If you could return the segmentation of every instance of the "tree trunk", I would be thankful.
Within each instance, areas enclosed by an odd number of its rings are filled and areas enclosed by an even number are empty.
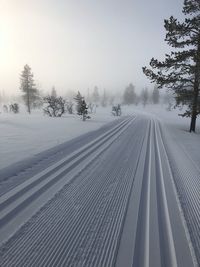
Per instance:
[[[196,79],[195,77],[194,93],[194,97],[192,107],[191,121],[190,128],[190,132],[195,132],[196,124],[197,113],[198,99],[199,91],[199,87],[198,76]]]
[[[29,88],[28,80],[27,80],[27,108],[28,108],[28,112],[29,114],[31,113],[31,110],[30,110],[30,93],[29,90],[31,90]],[[28,78],[27,78],[28,79]]]
[[[190,132],[195,132],[196,124],[196,116],[194,113],[191,118],[190,128]]]
[[[194,97],[192,105],[191,123],[190,126],[190,132],[195,132],[196,124],[196,120],[198,113],[197,111],[198,105],[199,88],[200,82],[200,36],[199,38],[198,45],[197,56],[196,69],[195,73],[194,90]]]

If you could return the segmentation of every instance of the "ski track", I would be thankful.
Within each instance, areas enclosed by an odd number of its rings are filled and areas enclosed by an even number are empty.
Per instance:
[[[34,175],[40,172],[44,169],[44,166],[48,167],[60,160],[67,155],[72,153],[81,147],[97,138],[110,130],[122,121],[127,117],[123,117],[102,127],[99,129],[83,135],[72,140],[40,153],[29,159],[13,164],[11,169],[10,166],[0,170],[0,196],[4,194],[21,183],[25,181]]]
[[[109,131],[87,145],[76,151],[71,155],[65,158],[19,185],[5,194],[0,197],[0,227],[3,227],[5,225],[15,217],[17,213],[19,213],[27,207],[29,207],[35,199],[37,199],[49,189],[51,189],[54,184],[58,184],[60,181],[60,187],[64,187],[64,184],[68,183],[77,175],[95,158],[111,145],[113,141],[123,133],[130,124],[132,120],[130,118],[121,123],[113,129]],[[71,176],[70,174],[71,169],[76,171],[74,173],[73,171]],[[68,176],[66,179],[66,174]]]
[[[174,182],[178,193],[178,197],[181,204],[182,210],[187,226],[192,243],[197,258],[198,266],[200,266],[200,206],[200,200],[199,196],[200,188],[200,169],[193,161],[186,151],[182,149],[178,146],[172,147],[168,143],[166,138],[163,138],[166,148],[166,152],[168,156],[170,164],[174,177]],[[180,157],[180,153],[184,153],[187,160],[183,163]],[[161,128],[161,135],[165,136],[162,130]]]
[[[64,266],[73,266],[110,267],[114,266],[147,267],[190,267],[195,266],[195,260],[185,231],[184,224],[173,183],[177,178],[175,174],[159,123],[155,119],[142,116],[126,118],[98,137],[46,169],[11,189],[0,197],[0,234],[6,230],[5,240],[0,249],[0,266]],[[8,224],[16,220],[20,221],[21,214],[31,207],[39,198],[43,199],[38,207],[33,209],[31,215],[29,214],[21,222],[21,228],[8,228]],[[198,205],[194,204],[193,209],[199,212]],[[47,198],[41,197],[47,193]],[[196,204],[196,199],[192,199]]]

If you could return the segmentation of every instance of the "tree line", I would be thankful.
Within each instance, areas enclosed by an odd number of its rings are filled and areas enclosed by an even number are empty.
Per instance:
[[[31,113],[31,110],[38,107],[44,105],[43,109],[45,114],[52,117],[59,117],[63,115],[66,111],[70,114],[74,113],[73,112],[73,107],[74,103],[70,100],[69,102],[62,97],[57,95],[55,87],[52,88],[51,94],[41,98],[39,91],[36,87],[33,74],[29,65],[25,65],[20,77],[20,88],[22,92],[22,97],[27,108],[28,113]],[[76,103],[76,108],[78,115],[83,115],[80,111],[85,104],[85,111],[82,113],[86,113],[86,109],[90,111],[90,113],[95,112],[96,107],[99,105],[105,107],[109,104],[113,106],[113,111],[116,107],[114,104],[114,95],[109,97],[104,88],[103,95],[99,95],[99,90],[96,85],[91,95],[88,89],[88,96],[84,97],[78,92],[74,99]],[[135,104],[137,105],[140,101],[144,106],[149,102],[156,104],[159,102],[159,92],[156,86],[151,95],[147,88],[143,89],[140,95],[136,95],[135,88],[131,82],[124,90],[123,97],[119,101],[126,105]],[[82,102],[82,108],[81,105]]]

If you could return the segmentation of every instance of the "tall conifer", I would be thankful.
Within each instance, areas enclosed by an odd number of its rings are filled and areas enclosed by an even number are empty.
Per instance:
[[[152,58],[150,62],[151,69],[144,67],[143,72],[152,82],[156,82],[159,88],[165,87],[174,90],[176,102],[177,106],[182,105],[187,106],[186,110],[181,116],[191,117],[190,131],[195,131],[197,117],[200,113],[200,62],[200,0],[184,0],[183,13],[185,16],[184,22],[180,22],[172,16],[167,20],[164,21],[164,26],[167,31],[165,41],[174,49],[170,54],[166,54],[164,62],[156,59]]]
[[[21,74],[20,81],[20,88],[23,93],[23,97],[26,107],[27,105],[27,110],[30,114],[31,113],[31,109],[38,100],[39,98],[39,93],[35,86],[34,80],[33,77],[33,73],[31,72],[31,68],[26,64]]]

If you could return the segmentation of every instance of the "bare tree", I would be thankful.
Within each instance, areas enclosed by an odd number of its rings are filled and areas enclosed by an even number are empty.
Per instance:
[[[65,105],[66,101],[61,97],[47,96],[43,98],[43,99],[45,106],[43,109],[44,113],[51,117],[61,117],[65,112]]]

